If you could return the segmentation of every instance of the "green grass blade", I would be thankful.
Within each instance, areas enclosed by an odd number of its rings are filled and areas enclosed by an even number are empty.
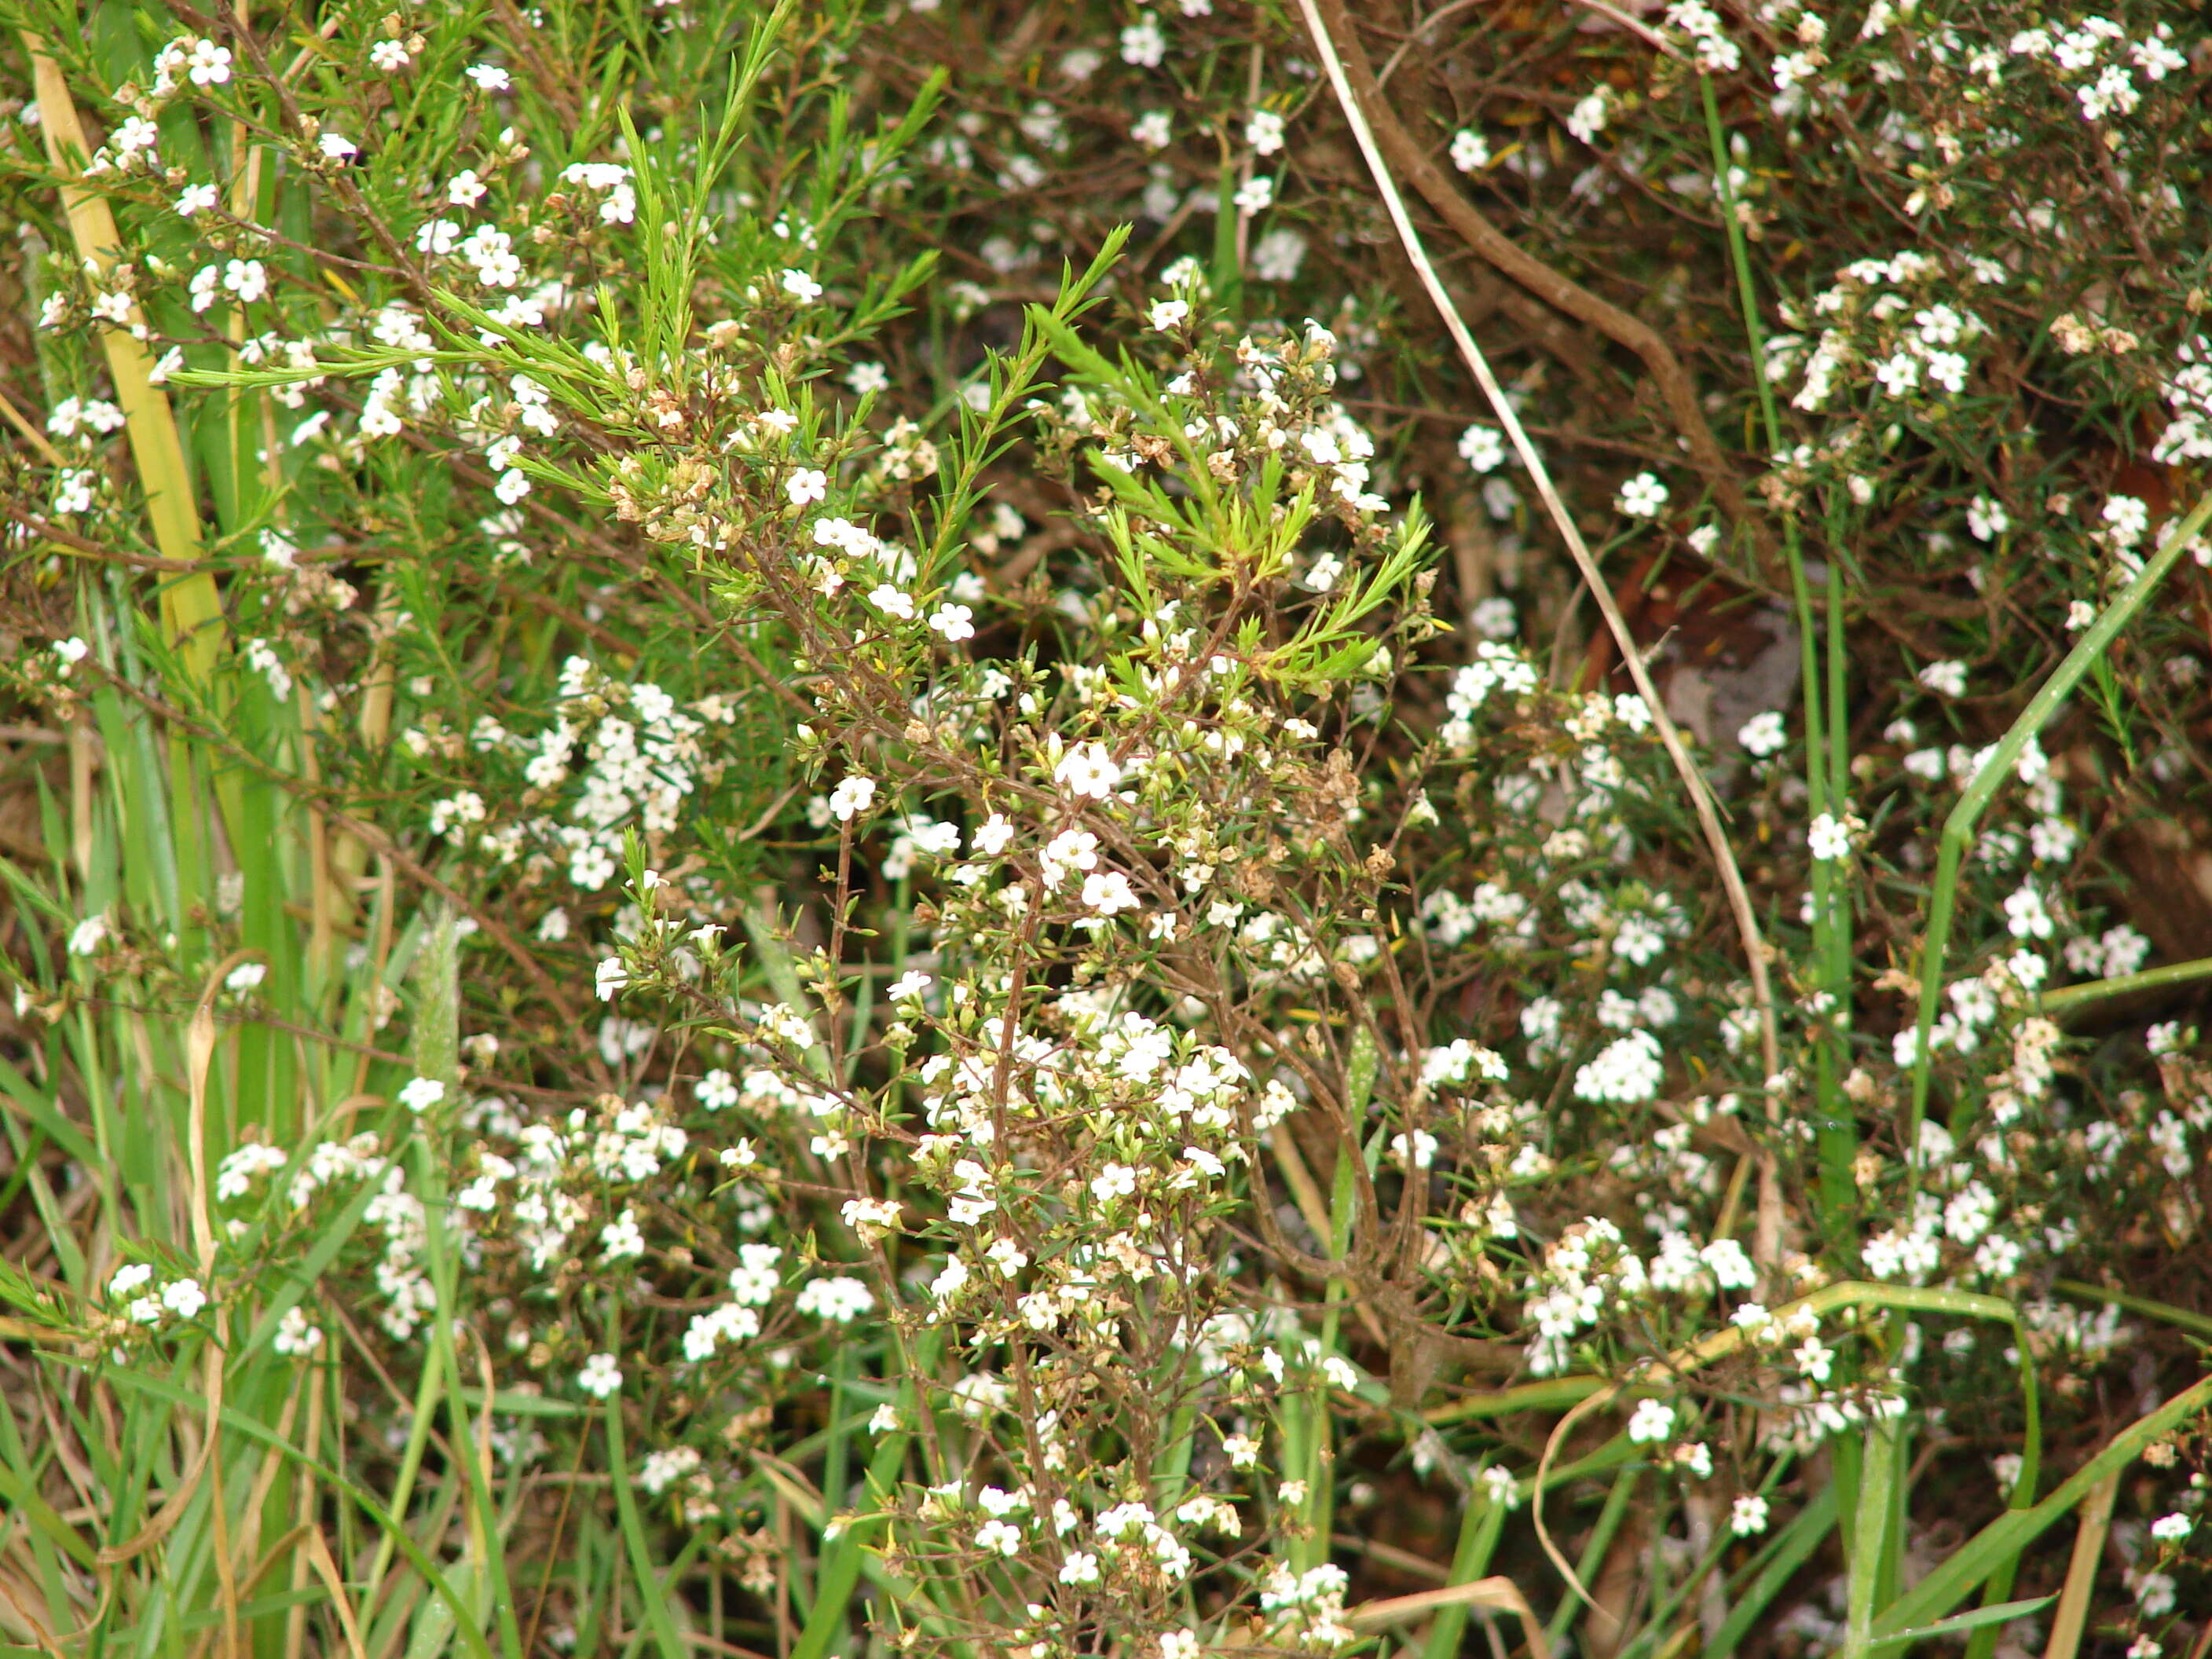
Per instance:
[[[1986,1527],[1874,1620],[1871,1635],[1880,1638],[1939,1619],[2007,1561],[2016,1559],[2038,1536],[2069,1514],[2101,1478],[2134,1461],[2150,1444],[2212,1403],[2212,1377],[2208,1376],[2124,1431],[2033,1509],[2009,1512]]]
[[[1929,1625],[1878,1638],[1869,1644],[1869,1651],[1881,1651],[1914,1641],[1941,1638],[1991,1627],[2038,1613],[2057,1599],[2055,1594],[2035,1598],[2014,1601],[1983,1607]]]

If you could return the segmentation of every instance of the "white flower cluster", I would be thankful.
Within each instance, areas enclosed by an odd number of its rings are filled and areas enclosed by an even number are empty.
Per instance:
[[[1261,1583],[1261,1609],[1268,1619],[1270,1639],[1300,1649],[1328,1654],[1351,1644],[1356,1634],[1344,1621],[1344,1598],[1350,1583],[1349,1574],[1331,1562],[1298,1572],[1278,1564]]]
[[[2169,418],[2152,451],[2153,459],[2168,466],[2184,461],[2212,459],[2212,344],[2199,334],[2182,342],[2173,353],[2177,367],[2160,378],[2160,391],[2169,409]]]
[[[482,1237],[511,1243],[538,1273],[576,1254],[574,1242],[596,1213],[607,1217],[598,1234],[603,1259],[612,1261],[641,1254],[646,1243],[629,1209],[615,1210],[607,1197],[612,1188],[641,1188],[683,1158],[690,1143],[686,1130],[671,1121],[665,1105],[605,1097],[592,1109],[574,1108],[561,1122],[521,1121],[504,1103],[479,1103],[471,1113],[489,1133],[477,1156],[476,1173],[453,1196],[457,1209],[475,1218],[474,1229]],[[505,1146],[507,1152],[492,1151],[491,1141]]]
[[[1814,297],[1812,314],[1828,320],[1809,353],[1800,334],[1777,335],[1767,342],[1769,374],[1779,379],[1802,366],[1792,405],[1814,412],[1826,408],[1839,386],[1874,381],[1879,398],[1895,404],[1963,392],[1974,361],[1969,353],[1987,330],[1978,315],[1954,301],[1961,275],[1931,256],[1908,249],[1887,259],[1861,259],[1838,271],[1834,284]],[[1964,272],[1982,285],[2003,281],[2003,269],[1983,259],[1972,259]],[[1802,316],[1785,309],[1785,319],[1802,328]]]
[[[369,1182],[377,1189],[363,1212],[364,1222],[381,1234],[382,1243],[372,1274],[380,1308],[377,1322],[394,1341],[409,1341],[435,1305],[434,1291],[422,1260],[427,1243],[427,1221],[422,1201],[408,1189],[406,1170],[385,1157],[380,1136],[365,1131],[343,1142],[325,1139],[295,1155],[267,1143],[246,1142],[228,1153],[216,1168],[217,1201],[238,1205],[252,1200],[263,1178],[291,1169],[284,1200],[293,1212],[305,1212],[324,1190],[337,1183]],[[321,1338],[302,1313],[284,1332],[279,1352],[307,1353]],[[245,1236],[246,1220],[235,1216],[226,1224],[227,1236],[234,1239]],[[455,1216],[447,1224],[459,1227],[465,1249],[469,1237],[465,1217]]]
[[[120,1267],[110,1277],[106,1293],[110,1307],[131,1325],[157,1328],[173,1319],[189,1321],[197,1318],[211,1300],[210,1293],[196,1277],[180,1276],[163,1281],[151,1264],[133,1261]]]
[[[2102,15],[2091,15],[2066,28],[2036,27],[2016,32],[2007,44],[2009,56],[2045,64],[2068,86],[2084,120],[2095,124],[2134,113],[2144,95],[2136,76],[2152,85],[2187,67],[2189,60],[2172,46],[2172,25],[2160,21],[2147,33],[2131,41],[2123,26]]]
[[[1195,365],[1169,381],[1165,390],[1189,411],[1182,436],[1201,449],[1210,474],[1225,483],[1273,457],[1292,469],[1293,482],[1311,476],[1351,527],[1372,529],[1372,520],[1389,509],[1388,498],[1374,491],[1374,440],[1342,405],[1327,395],[1337,381],[1337,336],[1310,319],[1302,331],[1268,340],[1246,335],[1234,349],[1237,372],[1228,386],[1200,382]],[[1066,434],[1101,440],[1093,454],[1106,465],[1127,472],[1141,469],[1148,455],[1127,446],[1127,414],[1098,392],[1071,388],[1060,405]],[[1167,297],[1150,308],[1154,328],[1173,328],[1191,313],[1194,300],[1204,294],[1204,276],[1194,259],[1173,262],[1161,275]]]
[[[1578,1334],[1597,1325],[1609,1310],[1625,1310],[1644,1295],[1650,1281],[1643,1259],[1626,1246],[1620,1227],[1603,1218],[1588,1218],[1571,1226],[1546,1250],[1541,1266],[1530,1272],[1524,1290],[1523,1320],[1534,1332],[1528,1351],[1528,1368],[1536,1376],[1555,1375],[1567,1370],[1571,1362],[1571,1343]]]
[[[1474,750],[1477,738],[1473,717],[1496,693],[1516,699],[1534,695],[1540,681],[1535,667],[1519,649],[1510,643],[1486,639],[1476,644],[1475,661],[1456,671],[1445,703],[1449,718],[1440,730],[1440,738],[1453,752],[1463,754]]]
[[[673,833],[685,800],[720,781],[731,760],[708,748],[709,732],[733,718],[727,699],[708,696],[685,708],[652,681],[614,682],[587,658],[571,655],[562,666],[553,720],[532,737],[485,725],[471,735],[471,746],[482,756],[521,761],[516,799],[525,809],[568,796],[567,823],[541,812],[527,816],[495,813],[478,792],[465,789],[433,802],[427,824],[434,836],[472,829],[474,845],[500,867],[520,862],[526,878],[537,882],[561,869],[572,884],[587,893],[602,890],[619,869],[623,828],[634,823],[650,838]],[[410,746],[424,758],[439,752],[444,742],[433,719],[414,730]]]

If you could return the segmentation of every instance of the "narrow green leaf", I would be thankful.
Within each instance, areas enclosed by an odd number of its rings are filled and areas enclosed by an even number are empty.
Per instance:
[[[1869,1644],[1869,1651],[1880,1651],[1915,1641],[1939,1638],[1968,1632],[1984,1626],[2004,1623],[2035,1613],[2057,1600],[2056,1594],[1981,1607],[1930,1625],[1875,1638]]]
[[[2073,1511],[2100,1479],[2134,1461],[2146,1447],[2212,1404],[2212,1376],[2207,1376],[2110,1440],[2105,1448],[2033,1509],[2008,1512],[1987,1526],[1875,1619],[1872,1634],[1880,1638],[1942,1617],[2008,1560],[2018,1558],[2040,1534]]]

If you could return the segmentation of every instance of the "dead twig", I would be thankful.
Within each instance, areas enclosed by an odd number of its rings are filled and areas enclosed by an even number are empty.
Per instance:
[[[1474,205],[1397,118],[1382,92],[1343,0],[1301,0],[1317,45],[1328,40],[1340,76],[1350,82],[1339,94],[1364,150],[1381,149],[1370,163],[1404,178],[1473,252],[1540,299],[1633,352],[1642,362],[1676,430],[1688,446],[1688,458],[1729,519],[1747,525],[1753,519],[1740,481],[1705,420],[1692,381],[1675,354],[1648,324],[1587,289],[1519,246]],[[1404,222],[1402,204],[1395,204],[1392,216]],[[1410,222],[1401,222],[1401,234],[1411,235]]]

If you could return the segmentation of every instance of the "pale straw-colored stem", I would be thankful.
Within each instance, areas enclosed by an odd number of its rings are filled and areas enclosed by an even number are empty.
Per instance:
[[[1719,874],[1741,941],[1759,1015],[1770,1121],[1780,1112],[1773,1081],[1782,1071],[1773,994],[1767,968],[1767,949],[1710,787],[1689,754],[1649,673],[1643,655],[1592,555],[1491,367],[1459,314],[1410,219],[1401,196],[1348,80],[1340,56],[1315,0],[1299,0],[1300,9],[1333,90],[1377,186],[1405,252],[1519,457],[1611,633],[1692,803]],[[1778,1257],[1781,1203],[1775,1157],[1770,1146],[1759,1153],[1760,1185],[1753,1255],[1770,1268]]]

